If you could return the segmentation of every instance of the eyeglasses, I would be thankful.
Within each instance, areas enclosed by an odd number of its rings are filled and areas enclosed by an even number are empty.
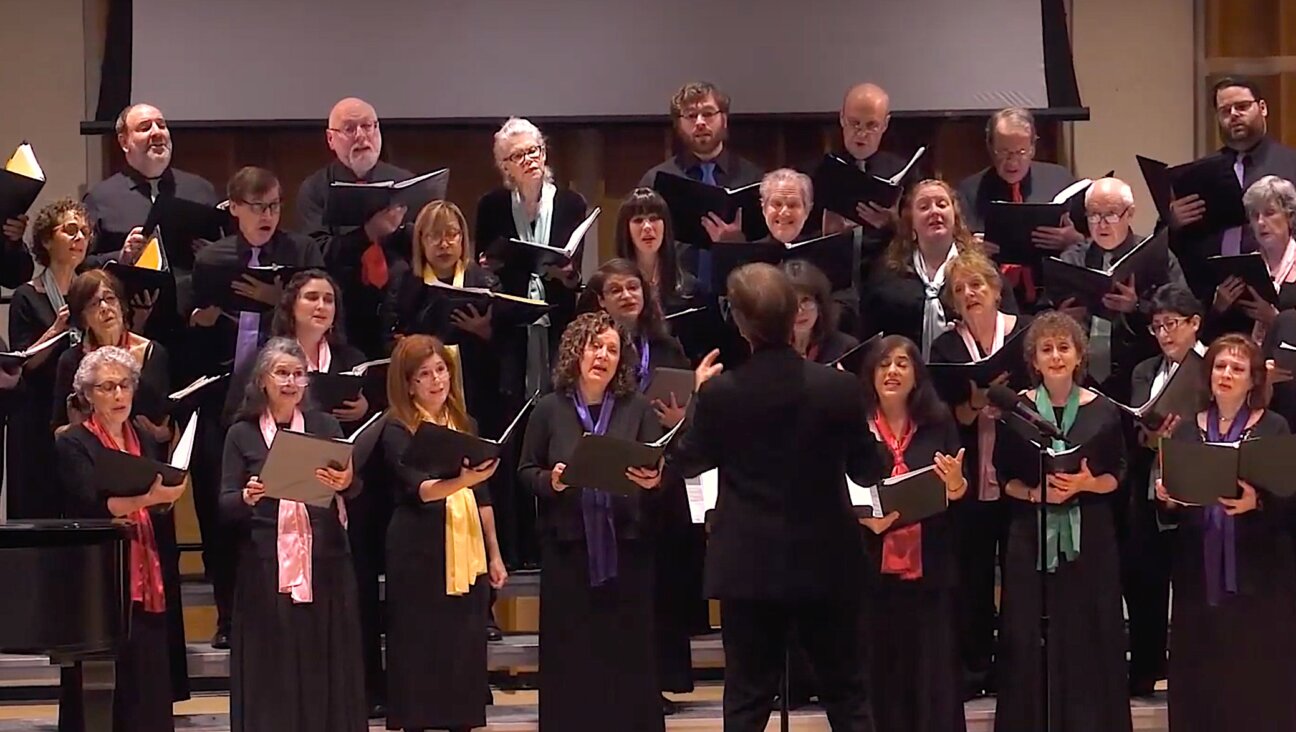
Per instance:
[[[1118,223],[1129,211],[1129,206],[1118,213],[1108,212],[1090,212],[1086,214],[1086,219],[1090,225],[1095,225],[1101,222],[1111,225]]]
[[[379,129],[379,122],[376,120],[357,123],[349,123],[345,124],[340,128],[327,128],[331,131],[352,138],[356,137],[359,132],[363,132],[367,135],[371,135]]]
[[[306,387],[309,383],[309,375],[302,371],[291,372],[277,371],[273,371],[270,375],[271,379],[277,384],[281,386],[295,385],[299,387]]]
[[[135,384],[130,381],[106,381],[94,385],[93,389],[101,395],[108,396],[116,394],[119,390],[125,393],[129,393],[133,392],[135,388]]]
[[[74,238],[79,234],[88,239],[93,235],[93,229],[87,225],[82,225],[75,222],[68,222],[56,228],[58,231],[69,238]]]
[[[91,307],[101,307],[106,306],[110,308],[117,308],[120,304],[119,298],[114,293],[106,293],[91,301],[89,305]]]
[[[604,297],[615,298],[625,293],[640,294],[642,291],[642,284],[637,280],[633,280],[624,286],[620,285],[608,286],[603,293]]]
[[[539,158],[545,153],[545,148],[540,145],[535,145],[528,148],[516,151],[506,157],[506,160],[515,164],[519,164],[528,159],[535,158]]]
[[[1217,114],[1221,117],[1226,117],[1235,112],[1243,114],[1247,113],[1257,104],[1257,100],[1252,99],[1234,102],[1217,107]]]
[[[1177,330],[1183,323],[1187,322],[1188,318],[1180,317],[1171,317],[1159,322],[1153,322],[1149,324],[1147,328],[1149,333],[1154,336],[1164,333],[1168,334]]]
[[[722,113],[719,109],[713,108],[706,108],[702,109],[681,110],[680,118],[686,121],[695,122],[700,119],[709,123],[715,120]]]
[[[812,297],[803,297],[798,300],[798,309],[802,311],[818,310],[818,302]]]
[[[279,213],[282,209],[282,200],[275,200],[277,201],[260,202],[244,201],[240,201],[241,204],[248,207],[251,212],[256,215],[262,215],[268,213]]]
[[[1004,161],[1015,158],[1019,159],[1023,159],[1032,155],[1034,151],[1034,147],[1032,144],[1030,147],[1007,150],[996,148],[992,149],[992,154],[995,159]]]
[[[881,131],[885,125],[885,122],[880,122],[872,120],[865,122],[861,122],[847,119],[842,121],[842,127],[854,133],[858,133],[862,131],[868,134],[875,134]]]
[[[422,233],[421,239],[425,242],[431,243],[450,242],[457,242],[462,240],[463,232],[457,228],[449,228],[440,232],[436,232],[430,229]]]
[[[413,381],[420,384],[431,380],[448,380],[450,377],[449,369],[443,368],[441,369],[427,369],[416,372],[413,377]]]

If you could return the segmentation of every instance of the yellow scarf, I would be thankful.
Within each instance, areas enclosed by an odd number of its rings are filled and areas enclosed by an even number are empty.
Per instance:
[[[462,260],[456,263],[455,270],[451,281],[452,286],[460,288],[464,287],[464,281],[467,268]],[[425,284],[430,285],[440,280],[431,265],[424,264],[422,277]],[[445,348],[457,361],[460,355],[458,345],[443,344]],[[461,387],[456,394],[462,404],[464,396]]]
[[[477,577],[487,572],[487,566],[484,539],[477,502],[472,489],[463,489],[445,497],[445,566],[446,594],[451,595],[464,595],[468,593]],[[415,405],[421,420],[439,424],[443,423],[419,405]],[[444,424],[452,429],[461,430],[460,426],[449,423]]]

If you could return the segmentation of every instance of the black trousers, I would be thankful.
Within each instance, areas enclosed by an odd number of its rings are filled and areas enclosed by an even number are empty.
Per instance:
[[[795,632],[818,678],[818,694],[834,732],[872,732],[874,725],[867,693],[864,659],[859,631],[859,599],[843,596],[829,599],[799,602],[722,599],[722,637],[726,661],[723,707],[725,732],[759,732],[767,727],[784,668],[786,642],[790,632]]]
[[[1008,528],[1008,507],[1004,500],[982,502],[972,495],[950,507],[950,514],[956,529],[960,583],[957,598],[957,619],[961,660],[965,681],[983,691],[991,683],[997,623],[996,597],[996,567],[1002,567]]]
[[[1123,591],[1127,608],[1130,658],[1129,675],[1131,685],[1152,684],[1167,675],[1168,624],[1174,531],[1163,531],[1157,526],[1155,502],[1139,496],[1132,496],[1127,509],[1121,555]]]
[[[384,703],[386,698],[386,677],[383,663],[382,638],[384,627],[379,578],[385,568],[385,536],[392,509],[391,499],[384,489],[389,483],[380,461],[373,461],[363,470],[364,490],[347,503],[348,533],[351,546],[351,560],[355,572],[361,631],[361,649],[363,661],[367,704],[371,706]]]
[[[496,523],[496,532],[502,558],[509,569],[520,569],[527,565],[537,565],[540,561],[536,498],[516,477],[521,450],[522,440],[515,436],[503,446],[500,456],[500,464],[489,484]],[[521,408],[524,401],[509,399],[502,411],[510,421]],[[514,430],[514,435],[524,435],[530,418],[528,413]]]
[[[219,632],[229,634],[232,620],[232,609],[237,561],[237,536],[230,524],[219,516],[218,498],[220,491],[225,429],[219,420],[225,399],[226,389],[218,389],[202,405],[195,440],[197,444],[193,455],[190,473],[195,511],[201,533],[203,566],[207,579],[211,582],[218,616],[217,625]]]

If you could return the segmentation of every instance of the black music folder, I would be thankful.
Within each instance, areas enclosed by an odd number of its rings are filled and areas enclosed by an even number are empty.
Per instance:
[[[325,205],[324,224],[331,227],[360,227],[365,225],[374,214],[393,206],[404,205],[407,209],[405,221],[413,221],[423,207],[431,201],[445,200],[449,182],[449,167],[436,170],[399,181],[391,180],[364,182],[332,181],[329,186]]]
[[[145,456],[135,456],[125,452],[105,448],[97,454],[95,468],[95,489],[98,493],[114,497],[135,497],[147,494],[157,476],[161,474],[163,485],[172,486],[181,484],[187,477],[196,434],[197,422],[199,415],[196,410],[190,417],[169,461],[165,463]]]
[[[989,202],[984,221],[984,238],[1000,248],[994,259],[1004,263],[1033,264],[1041,259],[1042,254],[1032,241],[1032,234],[1039,227],[1060,227],[1064,215],[1069,215],[1074,225],[1081,231],[1087,230],[1084,205],[1084,194],[1093,183],[1092,179],[1082,179],[1062,190],[1049,202],[1015,202],[996,200]]]
[[[175,282],[171,271],[167,269],[155,269],[125,264],[115,261],[108,261],[104,267],[107,272],[115,276],[122,284],[126,292],[128,300],[138,294],[150,291],[159,291]]]
[[[977,361],[961,363],[930,363],[927,368],[938,393],[945,402],[952,405],[964,403],[971,397],[971,382],[975,382],[979,388],[988,388],[991,382],[1003,374],[1009,374],[1009,387],[1025,381],[1026,371],[1023,350],[1025,328],[1006,339],[1001,348],[989,357]]]
[[[643,489],[624,475],[630,467],[653,468],[657,467],[669,443],[679,430],[685,419],[653,443],[642,443],[604,435],[586,434],[580,439],[563,473],[562,482],[569,486],[596,489],[623,496],[637,495]]]
[[[1272,355],[1277,365],[1280,367],[1296,373],[1296,345],[1291,344],[1284,342],[1279,342]]]
[[[853,346],[835,358],[828,361],[823,365],[834,368],[840,366],[845,372],[858,373],[868,349],[876,342],[882,338],[882,333],[878,333],[865,340]]]
[[[544,266],[562,267],[576,259],[587,233],[602,211],[596,206],[585,219],[577,226],[562,247],[526,241],[516,238],[498,239],[490,243],[485,253],[488,258],[501,261],[507,266],[516,267],[527,271],[538,272]]]
[[[760,203],[759,182],[733,189],[729,189],[665,172],[658,172],[652,186],[667,203],[675,236],[678,241],[703,247],[713,244],[701,222],[708,213],[713,213],[726,222],[732,221],[737,211],[742,210],[742,231],[748,241],[757,241],[768,234]]]
[[[390,364],[390,357],[364,362],[349,370],[341,372],[310,372],[310,395],[321,411],[330,411],[342,407],[344,403],[358,399],[365,381],[366,372],[371,368]]]
[[[761,262],[776,265],[796,258],[813,264],[827,276],[834,291],[851,288],[854,272],[854,229],[838,233],[785,244],[774,240],[755,242],[726,242],[712,246],[712,287],[714,292],[726,292],[727,276],[735,269],[751,262]]]
[[[29,143],[23,140],[0,172],[0,223],[27,213],[38,198],[45,184],[45,175],[39,164]]]
[[[691,399],[694,389],[695,374],[692,370],[663,367],[657,367],[652,370],[645,396],[649,402],[659,401],[668,406],[673,395],[677,405],[682,407],[687,405]]]
[[[1170,415],[1178,415],[1183,419],[1193,419],[1202,406],[1207,389],[1204,379],[1204,360],[1194,351],[1190,350],[1184,359],[1158,391],[1143,404],[1137,407],[1129,406],[1108,398],[1115,406],[1131,415],[1147,428],[1155,431]]]
[[[451,316],[454,312],[472,306],[480,315],[490,309],[492,327],[508,327],[530,325],[543,316],[554,307],[542,301],[476,287],[457,287],[438,281],[423,286],[426,304],[416,321],[420,332],[435,334],[453,332]]]
[[[406,466],[429,475],[452,476],[458,475],[463,465],[476,466],[499,457],[502,448],[509,440],[525,415],[535,403],[539,395],[537,391],[522,407],[501,435],[496,439],[484,438],[428,422],[421,423],[402,458]]]
[[[1233,255],[1214,255],[1206,258],[1206,271],[1209,272],[1211,291],[1216,288],[1231,276],[1236,276],[1255,289],[1262,299],[1276,306],[1278,305],[1278,293],[1275,287],[1267,265],[1259,251],[1245,254]]]
[[[852,495],[852,503],[855,507],[858,516],[883,518],[893,512],[900,513],[894,527],[910,525],[944,512],[948,507],[948,498],[944,481],[938,476],[933,465],[885,479],[873,486],[861,487],[848,477],[848,490]],[[861,510],[865,505],[872,508],[870,513]]]
[[[1296,434],[1264,437],[1243,442],[1239,449],[1239,477],[1255,486],[1281,498],[1289,498],[1296,494],[1296,483],[1292,474],[1292,456],[1296,454]]]
[[[1113,291],[1116,283],[1127,284],[1132,275],[1136,287],[1142,292],[1156,279],[1155,273],[1164,273],[1168,264],[1168,229],[1163,228],[1139,242],[1107,270],[1092,268],[1066,262],[1056,256],[1043,259],[1043,279],[1045,288],[1056,303],[1074,297],[1077,303],[1088,308],[1091,314],[1105,311],[1102,301],[1103,296]]]
[[[186,386],[172,393],[167,396],[166,412],[175,413],[195,409],[198,400],[196,395],[212,384],[222,381],[230,376],[229,371],[221,374],[200,376]]]
[[[281,429],[277,431],[259,476],[260,481],[265,487],[265,495],[272,498],[297,501],[322,508],[329,508],[337,492],[321,483],[315,476],[315,470],[322,468],[343,469],[353,456],[367,455],[381,430],[386,413],[377,412],[347,438],[335,438]],[[357,479],[362,459],[357,459],[353,464]]]
[[[1161,441],[1160,454],[1163,483],[1168,494],[1177,501],[1191,505],[1215,505],[1219,498],[1237,499],[1241,493],[1238,484],[1240,450],[1238,444],[1210,443],[1171,439]]]
[[[68,335],[69,331],[65,331],[46,341],[33,345],[26,349],[16,351],[0,352],[0,369],[9,370],[15,370],[19,368],[28,360],[42,352],[55,346]]]
[[[1246,225],[1247,219],[1242,202],[1242,189],[1230,158],[1218,152],[1203,158],[1172,167],[1160,161],[1143,156],[1135,156],[1161,219],[1170,222],[1170,203],[1175,199],[1195,194],[1207,203],[1203,220],[1184,228],[1183,233],[1193,236],[1215,233],[1231,227]]]
[[[890,208],[897,203],[902,193],[902,183],[905,177],[925,152],[926,147],[920,147],[905,166],[894,176],[883,178],[860,170],[855,163],[832,154],[826,155],[816,169],[812,177],[816,201],[826,209],[838,214],[862,226],[867,223],[857,213],[857,205],[861,203],[872,203],[882,208]]]
[[[247,277],[260,282],[282,288],[302,268],[277,264],[253,266],[210,264],[200,261],[195,264],[193,279],[196,305],[200,307],[215,305],[229,312],[270,312],[275,306],[236,293],[232,288],[233,283]]]

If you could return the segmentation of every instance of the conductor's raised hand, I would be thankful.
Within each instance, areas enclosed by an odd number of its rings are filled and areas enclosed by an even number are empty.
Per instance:
[[[721,373],[724,367],[718,360],[720,356],[720,349],[713,349],[704,357],[695,370],[695,391],[699,390],[706,381]]]
[[[629,467],[625,473],[626,477],[641,488],[647,490],[651,490],[656,488],[660,485],[663,462],[659,460],[658,464],[654,467],[647,468],[643,467]]]
[[[565,463],[560,462],[555,464],[551,471],[551,487],[556,492],[563,492],[568,486],[562,482],[562,477],[565,470]]]
[[[466,458],[460,472],[460,479],[466,487],[470,488],[488,480],[493,476],[499,464],[499,459],[495,458],[476,465],[469,465]]]
[[[879,535],[890,529],[900,517],[900,513],[894,511],[881,518],[860,517],[856,520],[862,525]]]

